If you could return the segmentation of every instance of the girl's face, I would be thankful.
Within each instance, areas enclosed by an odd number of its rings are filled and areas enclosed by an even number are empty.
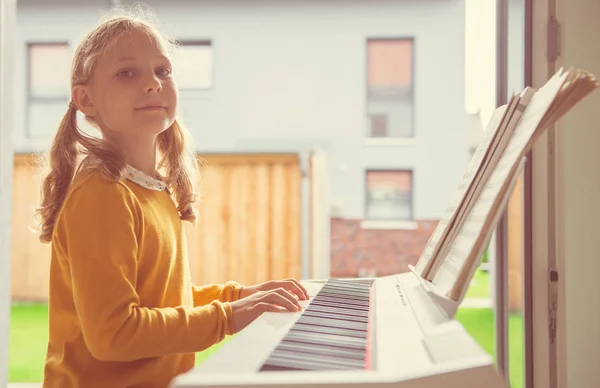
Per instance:
[[[133,30],[119,36],[97,60],[90,82],[74,91],[74,97],[80,110],[85,114],[93,117],[104,134],[125,137],[131,141],[153,138],[173,124],[176,116],[178,97],[176,85],[171,76],[172,67],[166,51],[157,40],[152,38],[145,31]]]

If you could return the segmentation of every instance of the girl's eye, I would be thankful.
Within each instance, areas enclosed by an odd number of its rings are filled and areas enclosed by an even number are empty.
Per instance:
[[[126,78],[134,76],[134,72],[131,70],[123,70],[118,73],[119,78],[120,77],[126,77]]]
[[[166,77],[170,75],[171,74],[171,70],[168,68],[161,68],[157,70],[157,74],[162,77]]]

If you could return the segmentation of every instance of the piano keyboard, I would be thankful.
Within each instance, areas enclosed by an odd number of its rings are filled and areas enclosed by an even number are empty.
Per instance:
[[[367,369],[371,294],[371,281],[366,282],[348,281],[336,279],[329,279],[305,309],[289,331],[276,347],[259,371],[273,371],[310,370],[314,371]]]

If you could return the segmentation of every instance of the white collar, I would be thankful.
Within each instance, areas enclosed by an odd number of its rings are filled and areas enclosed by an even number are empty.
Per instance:
[[[126,165],[126,178],[142,186],[151,190],[160,191],[164,191],[166,188],[166,184],[163,182],[148,175],[141,171],[136,169],[130,165]]]

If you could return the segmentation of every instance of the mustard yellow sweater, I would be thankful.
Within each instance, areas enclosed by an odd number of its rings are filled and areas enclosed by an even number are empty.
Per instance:
[[[86,387],[165,387],[173,377],[192,368],[195,360],[194,352],[201,351],[222,340],[225,335],[233,333],[233,323],[230,302],[238,299],[241,287],[237,282],[199,287],[191,283],[183,226],[173,202],[166,191],[151,190],[129,180],[114,183],[104,179],[98,172],[86,171],[77,177],[59,215],[52,240],[49,299],[49,338],[43,387]]]

